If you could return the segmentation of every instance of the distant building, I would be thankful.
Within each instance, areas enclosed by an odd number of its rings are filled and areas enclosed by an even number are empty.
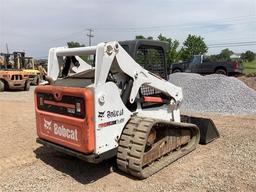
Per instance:
[[[240,59],[241,57],[241,53],[233,53],[230,57],[230,59]]]

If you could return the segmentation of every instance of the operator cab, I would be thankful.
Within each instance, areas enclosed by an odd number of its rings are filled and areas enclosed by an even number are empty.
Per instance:
[[[144,39],[142,40],[135,40],[119,41],[119,43],[132,58],[139,64],[144,68],[154,74],[164,79],[168,79],[166,59],[166,55],[168,48],[169,44],[166,42],[151,40]],[[59,73],[57,81],[55,81],[54,85],[65,85],[69,84],[76,87],[84,87],[90,84],[94,83],[94,76],[95,58],[94,54],[87,56],[70,56],[62,58],[63,67]],[[72,69],[83,68],[83,72],[76,75],[73,74],[79,72]],[[147,88],[146,90],[152,93],[146,95],[152,95],[157,91],[153,90]],[[86,66],[85,68],[90,69],[90,72],[85,70],[82,66]],[[113,71],[113,74],[109,74],[109,79],[113,79],[111,75],[115,74]],[[86,81],[80,81],[80,79],[84,79]]]
[[[153,40],[148,40],[144,39],[142,40],[135,40],[119,41],[119,43],[132,58],[139,64],[147,70],[159,76],[164,79],[168,80],[166,55],[168,48],[169,44],[166,42],[159,41]],[[81,62],[86,62],[87,65],[93,67],[95,66],[95,55],[92,55],[88,57],[83,56],[79,57],[75,56],[66,57],[64,60],[64,66],[61,73],[59,74],[59,78],[67,77],[70,72],[72,70],[71,66],[75,66],[76,67],[80,66]]]
[[[152,40],[142,39],[144,40],[136,40],[120,41],[119,43],[134,60],[143,67],[147,70],[167,80],[168,79],[166,54],[168,49],[169,44],[167,42]]]

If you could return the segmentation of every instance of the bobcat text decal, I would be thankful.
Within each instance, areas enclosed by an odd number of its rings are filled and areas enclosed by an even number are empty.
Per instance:
[[[66,138],[71,140],[78,141],[78,134],[76,129],[74,130],[69,129],[65,127],[64,126],[64,125],[59,124],[55,122],[46,120],[45,118],[44,120],[44,129],[46,129],[48,133],[51,132],[55,135]]]
[[[121,116],[124,114],[123,109],[119,110],[117,110],[107,111],[107,117],[110,118]]]

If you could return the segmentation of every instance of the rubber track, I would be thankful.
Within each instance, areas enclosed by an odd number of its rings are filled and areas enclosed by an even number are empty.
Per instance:
[[[117,165],[119,169],[125,172],[141,179],[147,178],[162,169],[167,166],[174,161],[187,154],[196,148],[196,146],[199,140],[199,130],[195,125],[191,124],[185,124],[179,123],[186,127],[190,127],[197,131],[197,134],[195,144],[188,150],[183,150],[175,151],[174,153],[170,153],[155,161],[147,167],[142,168],[142,163],[144,152],[144,150],[149,132],[154,124],[159,122],[163,122],[168,123],[164,121],[141,117],[132,117],[124,129],[120,139],[119,144],[117,155]]]

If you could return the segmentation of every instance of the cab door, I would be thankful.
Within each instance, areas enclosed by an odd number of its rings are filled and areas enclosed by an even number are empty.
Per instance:
[[[197,73],[201,73],[202,71],[202,59],[201,55],[195,55],[189,64],[188,70],[189,68],[189,70],[185,72]]]
[[[137,50],[136,53],[135,58],[136,62],[146,69],[147,70],[165,79],[167,79],[166,69],[165,62],[165,55],[164,51],[161,47],[145,45],[140,45]]]

